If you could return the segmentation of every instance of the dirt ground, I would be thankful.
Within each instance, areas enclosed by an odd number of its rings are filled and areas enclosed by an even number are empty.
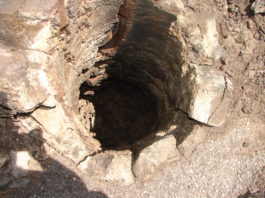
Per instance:
[[[198,0],[200,1],[190,0],[185,3],[188,8],[202,13],[206,11],[215,13],[216,17],[220,44],[226,49],[227,55],[215,63],[215,67],[225,72],[228,77],[232,81],[234,89],[234,96],[226,123],[220,127],[211,127],[203,126],[206,132],[206,138],[197,148],[189,159],[184,159],[170,163],[157,172],[151,179],[143,181],[137,180],[134,184],[127,186],[117,183],[110,183],[103,181],[96,181],[83,175],[76,167],[68,163],[57,153],[40,153],[38,157],[44,170],[43,172],[36,171],[16,181],[11,188],[0,189],[0,197],[7,198],[69,198],[73,197],[124,198],[140,198],[145,197],[160,198],[190,198],[194,197],[225,198],[265,198],[265,192],[265,14],[254,14],[251,9],[252,0],[213,0]],[[33,147],[43,146],[41,142],[27,142],[29,137],[16,135],[7,139],[18,142],[22,147],[29,144]],[[29,134],[32,138],[35,134]]]

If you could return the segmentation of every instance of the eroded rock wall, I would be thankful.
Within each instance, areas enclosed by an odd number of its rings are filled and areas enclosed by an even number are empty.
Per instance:
[[[177,119],[176,112],[181,111],[193,119],[212,126],[219,126],[224,123],[227,111],[230,103],[232,88],[231,83],[224,73],[213,68],[214,62],[224,56],[225,52],[218,42],[215,18],[210,14],[195,14],[190,10],[186,9],[182,1],[126,1],[116,0],[104,1],[100,0],[88,1],[58,1],[45,2],[39,1],[27,1],[23,4],[16,1],[11,1],[2,5],[0,13],[2,18],[0,24],[2,30],[0,34],[1,46],[1,77],[0,84],[1,92],[0,99],[1,117],[17,122],[28,132],[38,129],[42,132],[42,137],[49,146],[77,165],[88,156],[101,151],[100,144],[94,137],[90,130],[93,117],[96,113],[92,107],[87,110],[90,115],[87,120],[80,112],[80,87],[84,82],[91,87],[98,87],[103,80],[112,80],[127,84],[133,84],[141,88],[150,102],[155,114],[151,124],[147,127],[153,134],[160,130],[166,131]],[[92,105],[88,99],[87,105]],[[80,119],[81,115],[86,121]]]
[[[36,126],[44,131],[42,136],[49,142],[61,153],[77,163],[88,154],[99,148],[99,144],[94,140],[88,143],[85,137],[82,133],[83,128],[76,117],[75,112],[77,108],[79,93],[79,86],[84,79],[81,76],[82,70],[91,68],[96,60],[97,51],[103,41],[106,40],[107,34],[118,20],[118,12],[121,1],[110,1],[106,4],[102,1],[85,2],[81,1],[50,1],[46,2],[38,1],[27,1],[23,4],[19,1],[4,2],[1,6],[1,72],[1,117],[13,119],[18,119],[29,131],[34,130]],[[24,115],[30,118],[24,119]],[[35,121],[35,125],[31,123]]]

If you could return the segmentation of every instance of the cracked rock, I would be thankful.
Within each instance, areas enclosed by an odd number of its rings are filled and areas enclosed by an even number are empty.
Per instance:
[[[225,78],[222,72],[216,72],[212,68],[203,66],[193,66],[183,68],[191,63],[212,65],[214,61],[224,56],[224,50],[218,40],[218,31],[215,17],[212,12],[203,14],[189,13],[183,0],[165,1],[123,1],[119,0],[105,1],[69,1],[49,0],[45,2],[38,0],[26,0],[22,3],[18,0],[14,0],[1,3],[0,13],[4,16],[0,23],[0,61],[0,114],[8,118],[13,116],[27,130],[26,134],[34,135],[31,130],[39,130],[44,141],[49,147],[76,164],[85,159],[79,166],[84,172],[97,178],[109,181],[121,180],[130,184],[134,179],[131,169],[132,157],[130,152],[105,152],[92,156],[88,156],[108,147],[130,147],[145,136],[167,128],[174,122],[177,107],[194,119],[212,126],[220,126],[224,121],[230,102],[232,89],[230,81]],[[167,162],[179,156],[174,136],[170,135],[156,139],[157,141],[143,149],[136,160],[133,170],[137,177],[145,177]],[[12,152],[12,169],[15,177],[24,176],[35,167],[33,158],[26,151]],[[105,95],[105,84],[114,90]],[[81,91],[85,81],[89,90]],[[116,81],[115,86],[110,81]],[[114,133],[109,133],[108,127]]]
[[[122,181],[126,184],[130,184],[134,182],[134,177],[132,172],[131,169],[132,153],[129,151],[121,151],[123,152],[100,153],[94,156],[90,156],[86,158],[83,162],[81,162],[78,166],[82,172],[83,172],[94,177],[98,179],[109,181]]]
[[[224,76],[222,72],[216,71],[208,66],[194,66],[193,74],[188,80],[189,82],[185,83],[189,86],[188,88],[191,93],[190,97],[190,102],[188,110],[188,116],[200,122],[207,124],[211,126],[219,126],[223,124],[225,120],[229,107],[232,97],[232,85],[230,81]]]
[[[149,146],[145,147],[139,154],[133,166],[133,171],[136,177],[144,178],[148,178],[149,177],[159,168],[164,164],[173,160],[180,158],[180,155],[177,149],[176,144],[176,140],[174,136],[172,135],[166,135]]]
[[[5,97],[0,97],[0,104],[4,104],[14,111],[25,112],[30,111],[47,99],[49,93],[48,77],[45,71],[46,65],[48,68],[49,62],[49,58],[46,54],[36,51],[28,51],[24,52],[20,51],[13,51],[11,52],[2,52],[0,55],[1,62],[0,65],[1,75],[0,73],[1,82],[0,89],[6,90],[2,88],[8,87],[9,91]],[[10,99],[7,103],[6,99]]]
[[[256,0],[251,6],[251,8],[255,14],[260,14],[265,13],[265,1],[263,0]]]

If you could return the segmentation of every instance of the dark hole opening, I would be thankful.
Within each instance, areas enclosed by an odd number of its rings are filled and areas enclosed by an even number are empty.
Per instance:
[[[83,109],[80,115],[83,122],[87,129],[95,133],[95,138],[99,140],[104,149],[114,149],[118,150],[129,149],[139,140],[159,130],[166,130],[173,121],[179,86],[178,79],[180,73],[178,66],[181,61],[179,57],[181,46],[168,32],[172,24],[176,19],[175,15],[162,10],[155,6],[152,1],[140,1],[135,8],[131,10],[134,14],[130,18],[123,17],[124,21],[120,21],[118,32],[110,42],[100,47],[99,52],[100,59],[94,66],[95,71],[87,72],[87,80],[80,86],[80,99],[85,107],[86,103],[90,108]],[[91,125],[87,126],[86,120],[90,120]],[[125,37],[119,38],[124,33]]]
[[[85,81],[81,86],[80,91],[81,93],[80,98],[90,101],[93,104],[95,111],[94,123],[91,129],[95,134],[95,138],[100,141],[103,149],[125,149],[142,138],[151,133],[155,123],[156,115],[155,109],[147,91],[138,85],[112,80],[106,80],[101,82],[99,86],[91,87]],[[86,92],[92,93],[92,95],[85,95]]]

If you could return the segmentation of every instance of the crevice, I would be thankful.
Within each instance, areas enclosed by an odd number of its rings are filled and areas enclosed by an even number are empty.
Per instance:
[[[39,127],[40,125],[42,129],[47,133],[51,135],[53,135],[47,131],[49,130],[46,130],[46,129],[41,122],[38,121],[34,116],[30,115],[29,117],[31,117],[37,124],[38,122]]]
[[[104,152],[104,150],[101,150],[94,152],[91,154],[86,156],[75,165],[78,166],[83,162],[89,157],[92,157],[96,155]]]
[[[34,49],[26,48],[21,50],[28,51],[34,51],[43,53],[47,55],[47,56],[51,56],[51,54],[48,54],[50,53],[39,49]],[[53,51],[54,49],[58,47],[58,43],[57,45],[53,47],[48,51]]]
[[[13,110],[8,107],[2,104],[0,104],[0,107],[6,110],[10,111]]]
[[[11,114],[12,117],[16,119],[19,117],[24,117],[31,116],[33,112],[37,110],[38,109],[51,109],[55,108],[55,106],[53,107],[48,106],[44,105],[44,104],[47,99],[47,97],[44,101],[34,107],[33,109],[26,112],[18,111],[14,114]],[[11,110],[12,112],[12,109]]]

